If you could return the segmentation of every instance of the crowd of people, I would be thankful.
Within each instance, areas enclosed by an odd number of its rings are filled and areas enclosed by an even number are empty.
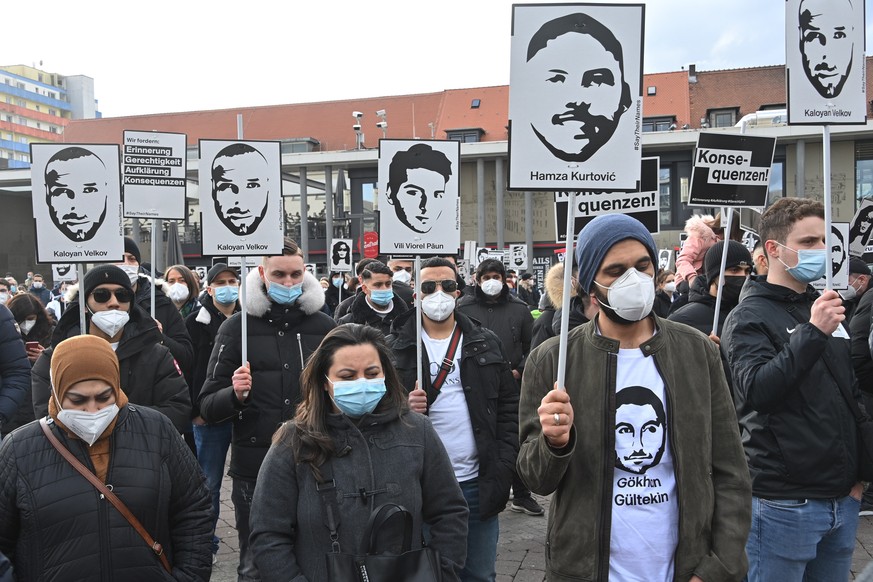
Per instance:
[[[824,245],[824,208],[815,201],[785,198],[762,214],[759,247],[751,252],[710,217],[696,218],[677,273],[659,270],[655,242],[640,222],[621,214],[599,216],[584,227],[577,238],[570,287],[564,288],[564,263],[551,267],[539,291],[532,274],[511,272],[500,260],[484,259],[468,281],[460,276],[454,256],[423,259],[417,281],[412,261],[400,256],[360,260],[352,274],[332,273],[320,280],[306,270],[301,249],[287,238],[281,255],[265,257],[245,278],[225,263],[215,264],[202,280],[186,265],[170,265],[159,280],[146,276],[137,244],[126,238],[123,262],[92,267],[80,282],[47,287],[43,275],[0,278],[0,559],[0,581],[6,567],[20,580],[208,580],[219,547],[216,526],[228,452],[241,581],[329,581],[335,561],[379,540],[388,555],[428,550],[437,557],[431,566],[442,580],[495,581],[500,512],[508,509],[537,518],[545,513],[532,494],[552,495],[545,555],[548,580],[785,581],[848,579],[859,515],[873,508],[864,501],[863,482],[873,480],[873,466],[863,438],[866,393],[872,377],[870,268],[850,260],[850,291],[816,291],[810,286],[832,263]],[[564,386],[557,386],[563,298],[571,294]],[[410,517],[405,528],[384,527],[374,536],[372,520],[391,504]],[[240,287],[244,286],[246,321],[241,312]]]

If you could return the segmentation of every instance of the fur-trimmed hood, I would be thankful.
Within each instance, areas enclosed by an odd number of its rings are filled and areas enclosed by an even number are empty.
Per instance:
[[[272,302],[268,295],[264,284],[259,275],[259,271],[256,267],[246,276],[246,295],[247,312],[256,317],[262,317],[268,313]],[[302,294],[295,304],[306,316],[321,310],[325,302],[324,291],[319,281],[310,272],[305,272],[303,281]]]
[[[709,215],[692,215],[686,222],[685,227],[685,231],[690,236],[694,236],[704,240],[715,238],[715,234],[711,226],[715,220],[713,216]]]
[[[564,292],[563,283],[564,270],[562,262],[551,267],[547,273],[544,282],[544,287],[549,301],[554,309],[560,309],[562,306]]]

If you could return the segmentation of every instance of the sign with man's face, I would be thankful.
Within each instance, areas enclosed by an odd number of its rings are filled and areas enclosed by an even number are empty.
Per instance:
[[[644,9],[643,4],[572,4],[530,5],[513,5],[510,71],[509,189],[522,190],[628,190],[634,188],[640,174],[642,103],[642,48]]]
[[[776,142],[776,138],[703,132],[698,135],[697,147],[694,154],[694,162],[688,206],[752,207],[762,208],[767,206],[771,168]]]
[[[280,254],[283,246],[281,161],[280,142],[264,141],[234,141],[200,140],[199,192],[202,215],[203,255],[267,255]]]
[[[305,263],[304,266],[305,270],[314,276],[317,274],[317,265],[314,263]]]
[[[504,251],[495,249],[488,247],[477,247],[474,260],[475,264],[474,270],[483,262],[486,260],[496,260],[504,263]]]
[[[636,190],[627,192],[556,192],[555,197],[555,209],[556,243],[566,243],[566,234],[568,202],[571,198],[576,207],[574,213],[574,236],[598,215],[613,213],[621,213],[626,214],[638,220],[653,234],[658,233],[660,229],[660,217],[659,157],[641,159],[641,178]]]
[[[59,282],[69,282],[77,280],[77,268],[76,264],[68,263],[62,264],[52,264],[52,281],[56,283]]]
[[[123,155],[124,217],[159,219],[174,219],[181,220],[185,218],[185,204],[187,157],[186,134],[131,131],[124,131]]]
[[[864,254],[866,248],[870,243],[873,233],[873,204],[873,200],[863,200],[852,219],[849,232],[849,253],[851,256],[860,257]]]
[[[460,166],[460,143],[456,141],[383,140],[379,144],[378,181],[378,202],[380,226],[379,249],[382,254],[438,255],[455,254],[460,243],[460,199],[459,188]]]
[[[329,266],[328,271],[348,272],[353,270],[352,243],[352,239],[333,239],[331,242],[328,259]]]
[[[523,244],[511,244],[509,247],[509,253],[510,257],[509,262],[509,268],[516,270],[516,271],[528,269],[528,262],[527,245]]]
[[[37,263],[56,263],[60,261],[83,262],[118,262],[124,253],[121,205],[119,163],[119,150],[118,145],[31,143],[31,163],[32,201],[36,229]]]
[[[831,247],[829,255],[832,274],[833,289],[840,290],[848,288],[849,282],[849,261],[848,246],[845,242],[849,240],[849,223],[837,222],[831,224]],[[816,289],[826,289],[826,276],[811,283]]]
[[[786,0],[786,67],[788,98],[788,124],[858,124],[866,122],[866,101],[864,44],[865,0]]]

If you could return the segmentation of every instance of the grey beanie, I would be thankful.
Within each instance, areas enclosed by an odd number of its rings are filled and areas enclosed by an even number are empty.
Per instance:
[[[609,214],[597,216],[583,228],[578,234],[575,252],[575,256],[578,267],[578,280],[580,287],[585,293],[589,293],[595,276],[605,256],[611,247],[623,240],[630,239],[637,240],[645,246],[649,253],[654,265],[658,265],[656,245],[653,238],[646,228],[640,221],[625,214]]]

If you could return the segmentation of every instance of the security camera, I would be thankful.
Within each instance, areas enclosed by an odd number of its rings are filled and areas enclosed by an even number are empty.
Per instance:
[[[353,130],[357,132],[361,131],[362,128],[360,124],[356,124],[354,125],[353,126]]]
[[[384,121],[379,121],[381,122],[377,122],[376,125],[377,127],[383,129],[387,128],[388,124]]]
[[[383,117],[386,115],[386,111],[383,109],[379,109],[381,110],[376,111],[376,115],[382,117]]]
[[[363,117],[363,113],[359,111],[353,111],[352,115],[353,115],[354,118],[359,119]]]

